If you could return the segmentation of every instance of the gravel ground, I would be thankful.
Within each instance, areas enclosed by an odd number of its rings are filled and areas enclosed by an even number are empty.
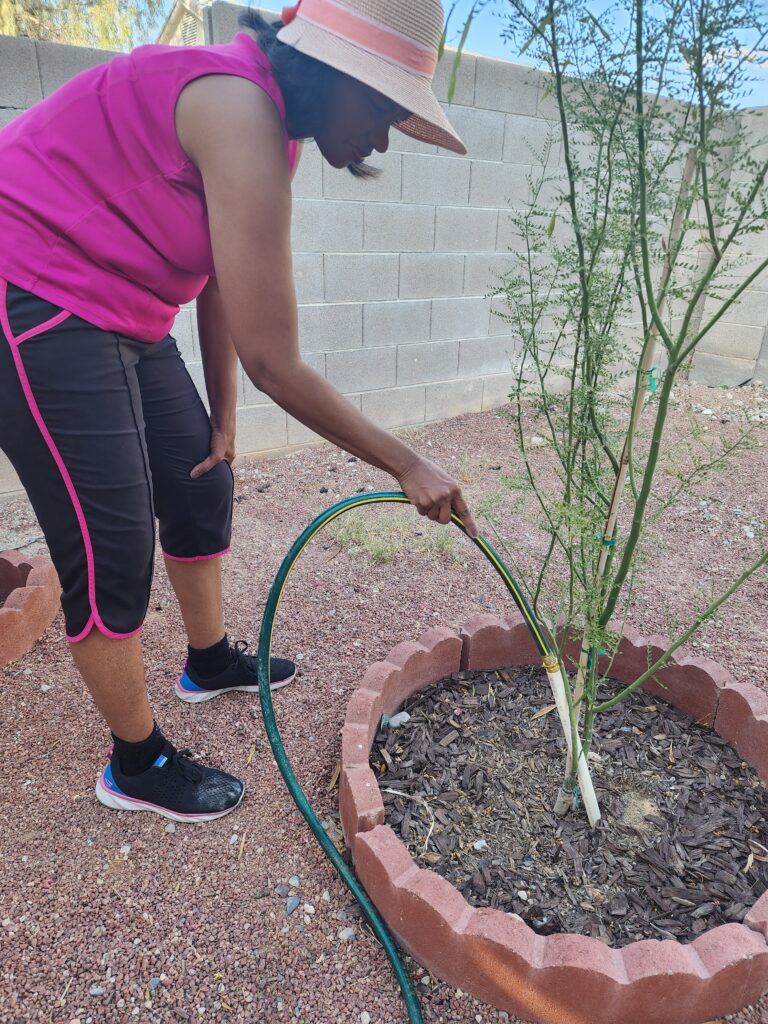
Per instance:
[[[181,704],[172,692],[185,652],[181,621],[163,570],[159,565],[144,635],[149,693],[157,720],[174,742],[245,778],[248,793],[240,809],[218,822],[166,831],[166,820],[153,815],[118,814],[96,803],[92,787],[110,749],[109,734],[68,658],[59,616],[30,654],[0,675],[5,698],[0,705],[0,857],[0,1024],[213,1021],[304,1021],[310,1024],[399,1024],[407,1019],[385,956],[346,910],[351,902],[285,793],[264,736],[257,697],[233,693],[199,706]],[[297,683],[276,695],[279,724],[299,778],[322,818],[336,810],[328,785],[336,760],[346,699],[368,664],[433,624],[457,625],[476,611],[506,612],[510,607],[500,581],[456,530],[455,553],[430,558],[410,548],[390,564],[376,565],[364,555],[351,557],[325,531],[301,558],[283,598],[273,651],[298,658],[303,673]],[[724,476],[707,482],[658,523],[656,552],[637,581],[628,620],[646,633],[663,632],[698,609],[711,579],[721,583],[765,545],[768,463],[765,442],[735,456]],[[392,489],[391,478],[326,445],[281,457],[238,464],[234,549],[226,562],[225,595],[230,637],[256,641],[265,596],[281,559],[304,525],[333,501],[366,487]],[[464,479],[465,493],[473,503],[498,490],[500,472],[520,471],[510,426],[491,412],[469,415],[403,433],[406,440]],[[692,646],[727,665],[738,679],[766,684],[768,591],[765,574],[750,581]],[[706,430],[701,439],[732,436],[734,411],[768,412],[768,394],[755,388],[726,392],[687,386],[678,390],[671,428],[676,439],[690,435],[689,417]],[[503,1021],[509,1018],[426,976],[412,964],[429,1024]],[[545,549],[545,537],[529,515],[499,522],[524,576],[530,576]],[[21,545],[41,532],[23,498],[1,504],[0,548]],[[732,1018],[735,1024],[768,1022],[768,1001]],[[301,899],[299,909],[287,917],[282,884]],[[383,524],[395,512],[387,507],[366,513]],[[439,530],[413,513],[414,531]],[[350,926],[357,939],[343,942],[337,933]]]

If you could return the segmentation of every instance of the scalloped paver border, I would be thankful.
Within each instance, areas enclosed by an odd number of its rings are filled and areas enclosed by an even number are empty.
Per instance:
[[[16,551],[2,551],[0,555],[0,669],[24,655],[52,622],[59,608],[60,584],[54,567],[48,559],[40,556],[25,556]]]
[[[473,616],[457,633],[445,628],[431,628],[416,641],[398,644],[385,659],[370,666],[349,702],[342,737],[342,763],[339,798],[343,829],[359,878],[402,946],[435,975],[496,1007],[542,1024],[700,1024],[753,1004],[768,990],[768,893],[760,898],[741,923],[718,926],[688,944],[665,940],[642,940],[617,949],[590,937],[572,934],[537,935],[519,916],[497,910],[472,907],[456,888],[435,872],[418,867],[402,841],[384,824],[385,812],[376,777],[369,766],[370,750],[382,713],[393,714],[411,694],[460,669],[494,669],[542,661],[522,617]],[[707,658],[680,656],[651,679],[645,688],[717,730],[768,782],[768,694],[753,686],[737,683],[728,671]],[[610,674],[621,682],[632,682],[667,647],[664,637],[644,638],[627,626]],[[575,662],[579,647],[566,646],[566,661]]]

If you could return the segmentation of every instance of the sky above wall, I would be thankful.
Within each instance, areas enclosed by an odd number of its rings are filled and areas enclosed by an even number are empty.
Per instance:
[[[486,6],[472,22],[465,48],[472,52],[534,66],[535,62],[524,53],[521,57],[500,34],[505,21],[504,12],[509,11],[509,5],[500,0],[485,0]],[[740,101],[739,106],[768,106],[768,58],[764,64],[754,68],[755,82],[752,87],[751,95]],[[475,0],[458,0],[449,24],[448,45],[457,45],[461,30]],[[261,7],[280,11],[283,5],[273,0],[262,0]],[[609,5],[603,0],[596,0],[591,9],[596,16]],[[442,0],[446,12],[451,9],[452,0]],[[765,1],[765,23],[768,30],[768,0]],[[754,45],[756,41],[744,38],[744,45]]]

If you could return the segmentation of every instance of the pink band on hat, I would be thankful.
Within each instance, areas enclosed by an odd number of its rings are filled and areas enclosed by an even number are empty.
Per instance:
[[[437,64],[437,52],[432,48],[421,44],[393,29],[363,16],[332,0],[301,0],[296,15],[296,24],[303,19],[318,27],[325,29],[373,54],[383,57],[390,62],[420,74],[433,77]]]

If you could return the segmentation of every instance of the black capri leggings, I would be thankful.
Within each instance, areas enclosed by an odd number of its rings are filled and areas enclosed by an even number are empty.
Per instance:
[[[224,461],[195,481],[189,471],[210,454],[211,422],[171,335],[157,343],[146,343],[108,332],[0,279],[0,446],[14,466],[35,511],[60,579],[68,641],[82,640],[94,625],[106,636],[123,639],[141,630],[149,599],[155,544],[154,515],[158,520],[162,552],[171,559],[189,561],[217,557],[230,549],[233,479],[230,465]]]

